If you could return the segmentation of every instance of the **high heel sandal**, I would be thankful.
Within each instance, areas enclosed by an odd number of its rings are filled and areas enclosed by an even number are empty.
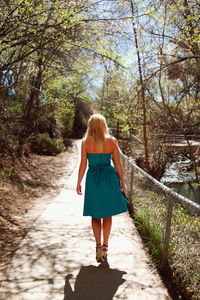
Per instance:
[[[103,261],[107,259],[107,257],[108,245],[104,244],[102,246],[102,257]]]
[[[98,245],[97,243],[96,250],[96,258],[97,262],[101,262],[102,260],[102,247],[100,243]]]

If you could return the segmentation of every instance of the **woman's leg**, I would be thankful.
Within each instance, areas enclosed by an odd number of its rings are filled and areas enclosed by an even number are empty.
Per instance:
[[[99,244],[101,244],[101,219],[92,218],[92,227],[94,235],[96,242],[97,246]]]
[[[111,229],[112,223],[112,216],[104,218],[103,219],[103,244],[108,245],[108,241]]]

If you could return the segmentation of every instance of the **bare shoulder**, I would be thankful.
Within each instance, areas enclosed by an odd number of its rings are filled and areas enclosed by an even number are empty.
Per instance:
[[[117,145],[118,145],[117,139],[115,137],[111,136],[110,136],[106,138],[107,142],[108,145],[114,149],[116,146]]]
[[[85,145],[86,143],[86,138],[84,138],[86,137],[82,138],[82,145]]]
[[[110,143],[118,143],[116,138],[113,136],[108,136],[107,139]]]

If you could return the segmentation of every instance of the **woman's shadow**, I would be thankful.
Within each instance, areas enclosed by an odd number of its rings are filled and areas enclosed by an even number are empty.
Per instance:
[[[102,262],[98,267],[93,265],[87,266],[82,266],[76,278],[76,281],[74,287],[74,292],[72,289],[69,281],[72,277],[72,274],[67,275],[65,279],[64,294],[64,300],[111,300],[116,292],[119,286],[125,282],[126,280],[122,278],[126,272],[115,269],[110,269],[108,262]]]

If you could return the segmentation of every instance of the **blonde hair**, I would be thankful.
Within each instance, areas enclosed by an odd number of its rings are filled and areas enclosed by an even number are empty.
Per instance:
[[[97,152],[102,152],[103,150],[103,146],[105,141],[106,135],[109,135],[109,129],[107,125],[106,120],[104,116],[100,114],[95,114],[91,115],[88,121],[88,127],[85,136],[86,139],[91,136],[94,137],[95,140],[97,145]]]

